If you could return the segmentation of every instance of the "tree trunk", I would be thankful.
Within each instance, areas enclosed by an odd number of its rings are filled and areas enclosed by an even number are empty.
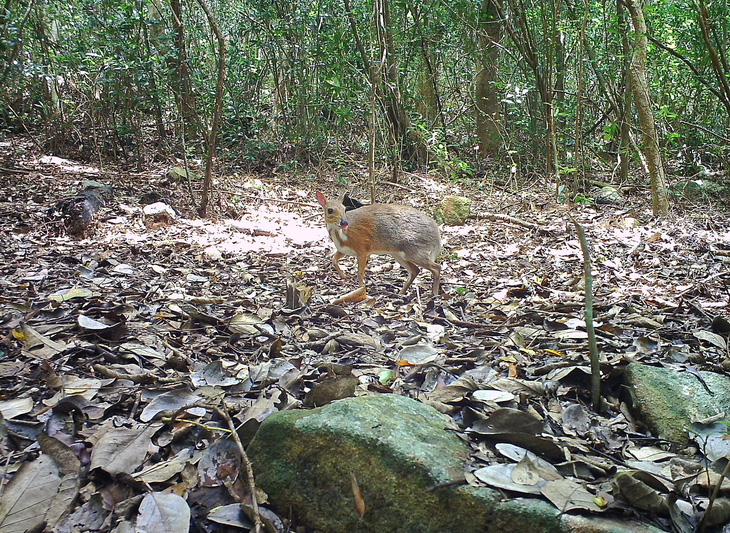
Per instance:
[[[583,103],[585,87],[585,61],[579,61],[578,68],[578,80],[576,96],[577,104],[575,126],[575,167],[578,171],[574,174],[573,187],[575,191],[584,190],[587,178],[586,173],[584,148],[583,144],[585,108]],[[586,6],[579,29],[580,39],[579,57],[587,56],[585,48],[585,43],[587,42],[586,31],[590,15],[589,7]],[[561,45],[559,57],[564,59],[563,51],[564,47]],[[564,75],[559,75],[559,79],[564,80]],[[560,122],[560,127],[564,127],[564,122]],[[563,60],[561,65],[564,69],[565,64]]]
[[[423,107],[424,112],[422,116],[427,117],[430,127],[434,127],[437,119],[445,137],[447,132],[446,121],[440,95],[438,81],[438,68],[434,64],[434,55],[431,50],[430,42],[422,28],[423,24],[423,14],[426,9],[420,9],[413,5],[409,9],[414,19],[414,25],[418,31],[421,48],[421,53],[425,69],[419,73],[419,88],[426,102]]]
[[[434,85],[431,79],[431,75],[428,68],[424,68],[418,71],[417,77],[418,91],[420,98],[417,104],[417,110],[427,124],[429,128],[433,127],[439,115],[436,95],[434,91]]]
[[[722,102],[730,117],[730,74],[721,41],[717,40],[718,49],[713,42],[713,36],[717,37],[713,32],[712,28],[713,24],[709,19],[710,17],[707,6],[704,0],[697,0],[699,15],[699,20],[703,39],[711,60],[712,69],[718,82],[718,87]]]
[[[517,15],[510,18],[505,16],[504,10],[495,5],[499,13],[500,19],[506,22],[504,27],[519,51],[521,58],[532,71],[540,97],[543,110],[546,133],[545,139],[546,147],[546,175],[554,179],[556,187],[560,186],[557,144],[557,136],[555,120],[553,77],[554,73],[554,60],[553,37],[556,33],[557,16],[560,6],[550,1],[547,6],[542,6],[541,14],[543,21],[544,36],[548,41],[547,47],[543,42],[539,45],[533,34],[533,26],[528,20],[523,5],[515,0],[509,0],[510,10]],[[542,56],[538,54],[538,50],[545,52]]]
[[[204,11],[206,15],[212,31],[215,35],[218,42],[219,51],[217,84],[216,93],[216,101],[210,130],[207,136],[207,154],[204,180],[200,206],[198,210],[200,216],[205,216],[209,200],[209,196],[212,179],[212,169],[217,143],[217,138],[221,120],[226,76],[226,46],[225,39],[210,9],[205,0],[196,0]]]
[[[560,112],[564,104],[566,92],[566,59],[565,36],[560,23],[554,23],[552,30],[552,48],[554,55],[554,64],[555,78],[553,94],[553,106],[556,125],[556,137],[566,130],[566,114]],[[565,144],[560,142],[558,160],[565,160],[566,154]],[[582,71],[578,75],[578,83],[581,84],[585,82]],[[562,13],[556,10],[554,22],[560,20]],[[583,62],[580,62],[579,70],[584,67]],[[584,33],[584,29],[579,32]]]
[[[617,118],[619,125],[619,137],[618,160],[620,183],[628,182],[631,147],[630,131],[631,127],[630,117],[631,101],[630,78],[630,46],[626,32],[622,33],[622,48],[625,59],[624,64],[624,74],[622,78],[624,87],[623,95],[622,99],[617,98]],[[624,27],[624,11],[621,0],[617,0],[618,28]]]
[[[400,154],[401,160],[410,161],[417,164],[425,163],[419,157],[426,152],[423,141],[412,128],[410,120],[404,108],[400,86],[398,65],[395,59],[395,51],[392,33],[392,20],[390,12],[390,0],[375,0],[373,4],[373,15],[382,61],[376,66],[369,58],[356,24],[349,1],[343,0],[345,11],[368,78],[374,89],[378,101],[387,121],[392,150]],[[393,168],[394,178],[398,172]]]
[[[147,73],[151,86],[151,97],[157,131],[160,139],[164,139],[166,133],[163,118],[162,104],[160,100],[160,93],[158,89],[156,70],[149,68]],[[145,49],[149,57],[153,55],[148,28],[148,24],[145,16],[146,12],[144,5],[140,3],[139,16],[139,23],[141,28]]]
[[[46,113],[45,119],[51,121],[61,118],[63,112],[58,87],[57,77],[55,73],[54,59],[56,54],[52,48],[53,43],[58,42],[58,25],[53,19],[47,23],[45,19],[46,12],[40,5],[34,4],[36,18],[35,25],[36,37],[38,41],[48,69],[44,78],[44,90],[47,101],[49,102],[50,113]]]
[[[198,137],[198,132],[196,126],[198,124],[194,94],[191,87],[190,75],[188,67],[187,48],[182,8],[180,0],[170,0],[173,17],[172,23],[177,51],[177,56],[171,69],[175,76],[173,87],[177,87],[176,97],[184,131],[179,133],[194,141]]]
[[[629,71],[632,91],[642,132],[643,150],[651,180],[652,202],[654,216],[667,216],[669,208],[665,174],[661,157],[649,90],[646,67],[648,48],[647,29],[642,8],[637,0],[625,0],[625,4],[630,13],[633,25],[635,41]]]
[[[427,10],[418,5],[412,4],[409,9],[414,21],[414,27],[418,34],[419,38],[421,55],[424,67],[419,71],[417,79],[418,90],[421,97],[417,105],[419,113],[426,119],[428,129],[435,128],[437,120],[445,140],[447,136],[447,127],[439,92],[438,77],[438,70],[434,63],[434,55],[431,51],[429,39],[423,30],[424,20],[424,14]],[[416,145],[419,151],[418,161],[426,162],[429,156],[426,143],[421,142]]]
[[[418,165],[424,163],[419,157],[423,152],[418,146],[415,133],[412,129],[410,119],[404,108],[399,72],[399,68],[396,56],[392,30],[393,26],[390,4],[390,0],[376,0],[376,26],[380,50],[380,55],[384,60],[383,70],[382,91],[385,112],[390,128],[391,140],[401,159]]]
[[[560,42],[561,34],[558,23],[563,3],[559,0],[557,2],[549,1],[543,8],[543,25],[546,29],[546,36],[549,40],[546,52],[545,62],[546,68],[542,70],[542,75],[537,77],[538,85],[542,96],[545,110],[547,143],[547,176],[554,176],[556,187],[560,187],[561,176],[559,168],[558,131],[556,115],[557,91],[559,79],[562,74],[558,70],[558,61],[556,61],[556,54],[562,46]]]
[[[555,122],[555,114],[554,110],[553,99],[548,100],[546,99],[544,103],[546,122],[547,151],[546,174],[549,176],[553,176],[556,182],[556,186],[559,186],[560,179],[558,151],[557,144],[557,134]],[[551,89],[549,93],[552,98],[554,93]]]
[[[482,157],[495,157],[502,145],[500,128],[501,118],[501,106],[496,84],[498,73],[498,50],[497,43],[501,40],[502,26],[498,15],[502,5],[502,0],[483,0],[479,16],[480,38],[479,36],[480,50],[477,55],[477,71],[475,89],[475,109],[476,133],[479,140],[479,152]]]

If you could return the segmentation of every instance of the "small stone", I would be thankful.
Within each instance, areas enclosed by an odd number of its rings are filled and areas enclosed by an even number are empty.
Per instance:
[[[445,197],[442,201],[440,206],[435,209],[434,217],[438,223],[449,225],[464,225],[466,220],[471,215],[471,209],[472,199],[461,196],[452,196]]]
[[[617,188],[609,186],[605,186],[595,191],[594,197],[597,204],[606,204],[623,205],[625,202],[625,198]]]

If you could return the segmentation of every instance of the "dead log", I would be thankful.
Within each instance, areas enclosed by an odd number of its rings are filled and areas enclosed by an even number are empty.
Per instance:
[[[113,188],[99,184],[91,184],[75,196],[59,200],[51,211],[51,218],[58,221],[67,234],[78,236],[84,236],[93,232],[94,225],[98,211],[113,197]]]

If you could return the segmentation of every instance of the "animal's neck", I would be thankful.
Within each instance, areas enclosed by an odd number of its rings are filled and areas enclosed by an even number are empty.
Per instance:
[[[328,232],[332,240],[338,247],[347,243],[348,239],[346,232],[342,228],[338,227],[331,227]]]

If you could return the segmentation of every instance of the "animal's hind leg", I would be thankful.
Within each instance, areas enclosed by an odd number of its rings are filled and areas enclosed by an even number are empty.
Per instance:
[[[358,277],[361,286],[365,286],[364,279],[365,275],[365,271],[368,263],[369,258],[369,254],[357,254]]]
[[[433,283],[432,288],[434,296],[438,296],[440,292],[440,278],[441,266],[437,263],[429,259],[425,259],[418,262],[418,266],[430,271],[432,274]]]
[[[397,259],[397,260],[408,272],[409,276],[403,288],[401,289],[400,294],[403,295],[405,294],[420,271],[419,267],[414,263],[410,261],[401,261]]]

